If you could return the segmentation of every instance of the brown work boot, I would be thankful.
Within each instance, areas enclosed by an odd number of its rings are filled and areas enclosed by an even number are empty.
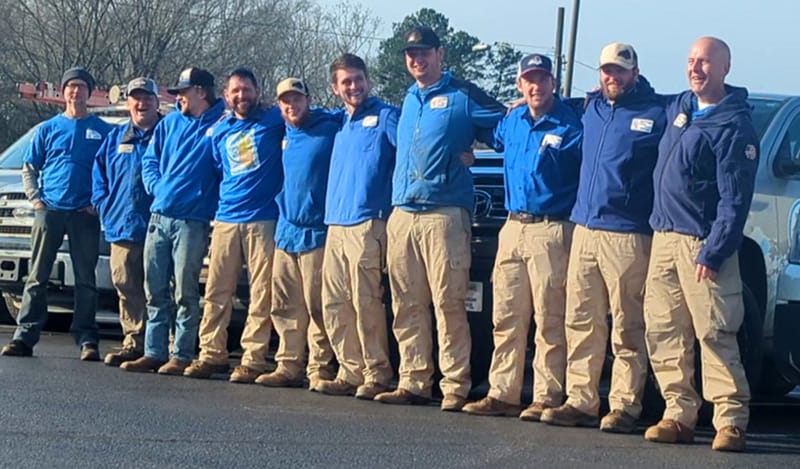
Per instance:
[[[166,361],[147,356],[143,356],[138,359],[122,363],[119,368],[126,371],[135,372],[155,372],[166,363]]]
[[[260,375],[255,379],[255,383],[270,387],[285,387],[296,388],[303,387],[305,383],[302,376],[296,377],[291,377],[285,372],[279,369],[270,373],[264,373]]]
[[[466,398],[453,394],[448,394],[443,397],[440,407],[442,411],[451,412],[460,412],[466,403]]]
[[[200,379],[209,379],[215,374],[223,374],[228,372],[229,366],[227,363],[223,364],[214,364],[207,361],[199,360],[195,360],[182,372],[183,376]]]
[[[255,383],[256,379],[262,374],[262,372],[244,365],[238,365],[231,374],[229,380],[230,382],[235,383],[250,384]]]
[[[541,413],[540,421],[550,425],[574,427],[574,426],[591,427],[596,427],[598,424],[598,417],[581,411],[574,407],[568,404],[563,404],[561,407],[546,409]]]
[[[394,391],[381,393],[375,396],[374,400],[385,404],[400,405],[425,405],[429,403],[431,399],[426,397],[415,394],[402,388],[399,388]]]
[[[356,391],[355,396],[357,399],[366,400],[374,400],[375,396],[382,393],[386,392],[389,388],[387,386],[379,383],[372,382],[370,383],[366,383],[359,386]]]
[[[12,340],[4,346],[0,352],[0,355],[6,356],[27,357],[31,357],[33,354],[33,348],[27,345],[21,340]]]
[[[689,428],[677,421],[672,419],[662,419],[655,425],[648,427],[643,437],[648,441],[664,443],[692,443],[694,439],[694,430]]]
[[[544,410],[552,408],[552,407],[540,402],[534,402],[520,413],[519,416],[520,420],[525,421],[534,422],[538,422],[541,420],[541,416]]]
[[[340,379],[328,380],[320,379],[315,387],[318,392],[329,395],[338,396],[353,396],[356,391],[356,386]]]
[[[182,376],[185,370],[190,366],[190,362],[188,361],[181,360],[177,358],[171,358],[167,363],[160,367],[157,371],[158,374],[163,375],[178,376]]]
[[[100,357],[98,348],[97,344],[88,343],[81,346],[80,360],[85,361],[94,361],[92,362],[100,361]]]
[[[486,416],[504,416],[515,417],[519,415],[520,411],[520,407],[517,405],[510,404],[488,396],[478,401],[469,403],[463,406],[462,411],[471,415]]]
[[[746,444],[746,438],[745,431],[735,426],[726,426],[718,430],[712,442],[712,450],[732,452],[741,452],[745,450]]]
[[[114,353],[109,353],[104,357],[104,362],[107,366],[118,367],[123,363],[130,361],[136,360],[142,357],[143,353],[132,348],[126,348]]]
[[[604,432],[613,433],[632,433],[636,428],[636,419],[629,414],[621,410],[613,410],[602,418],[600,424],[600,430]]]

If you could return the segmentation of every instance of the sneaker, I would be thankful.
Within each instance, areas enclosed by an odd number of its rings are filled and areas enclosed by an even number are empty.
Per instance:
[[[0,352],[0,355],[7,356],[25,357],[29,357],[33,355],[33,348],[26,345],[23,341],[19,340],[12,340],[4,346]]]
[[[636,428],[636,418],[621,410],[613,410],[602,418],[600,424],[600,430],[604,432],[613,433],[632,433]]]
[[[460,412],[466,403],[466,398],[453,394],[448,394],[443,397],[440,407],[442,411],[451,412]]]
[[[480,400],[464,405],[462,411],[468,414],[482,416],[502,416],[515,417],[520,414],[520,409],[518,405],[513,405],[488,396]]]
[[[104,363],[108,366],[119,367],[122,363],[135,360],[141,358],[143,355],[143,353],[136,350],[128,348],[129,349],[123,349],[118,352],[114,353],[109,353],[105,356]]]
[[[559,407],[547,409],[541,413],[540,421],[551,425],[575,427],[575,426],[594,427],[598,426],[598,420],[597,416],[585,413],[568,404],[565,404]]]
[[[280,370],[269,373],[264,373],[260,375],[255,379],[255,383],[270,387],[282,387],[299,388],[305,385],[303,377],[292,377]]]
[[[542,414],[546,409],[551,409],[552,407],[540,402],[534,402],[520,413],[519,416],[520,420],[524,421],[533,422],[540,422]]]
[[[208,379],[217,374],[223,374],[228,372],[229,366],[227,363],[223,364],[214,364],[207,361],[199,360],[195,360],[182,372],[183,376],[200,379]]]
[[[745,450],[746,444],[746,436],[744,431],[738,427],[730,425],[732,426],[726,426],[718,430],[712,442],[712,450],[734,452],[741,452]]]
[[[329,380],[320,379],[316,386],[316,390],[321,393],[334,396],[354,396],[356,391],[357,387],[341,379]]]
[[[377,394],[374,398],[374,400],[385,404],[402,405],[425,405],[429,403],[431,399],[426,397],[415,394],[402,388],[399,388],[394,391]]]
[[[119,368],[126,371],[135,372],[155,372],[166,363],[166,361],[146,356],[146,355],[135,360],[122,363]]]
[[[694,430],[685,426],[676,420],[668,419],[662,419],[655,425],[649,427],[645,432],[644,437],[647,441],[665,443],[692,443],[694,439]]]
[[[88,343],[81,346],[80,360],[85,361],[90,361],[95,362],[100,361],[100,355],[98,349],[97,344]]]
[[[374,400],[375,396],[382,393],[388,391],[388,387],[385,385],[373,382],[369,383],[366,383],[359,386],[358,387],[355,393],[355,398],[363,400]]]
[[[261,371],[242,365],[238,365],[233,371],[230,376],[229,381],[233,383],[251,384],[255,382],[256,380],[262,373]]]
[[[182,376],[187,368],[190,366],[190,362],[188,361],[181,360],[177,358],[171,358],[167,363],[158,368],[157,373],[161,375]]]

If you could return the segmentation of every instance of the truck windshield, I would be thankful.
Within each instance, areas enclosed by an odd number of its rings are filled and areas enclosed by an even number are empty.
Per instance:
[[[23,165],[23,157],[32,139],[38,125],[30,129],[10,146],[0,154],[0,169],[8,170],[21,169]]]

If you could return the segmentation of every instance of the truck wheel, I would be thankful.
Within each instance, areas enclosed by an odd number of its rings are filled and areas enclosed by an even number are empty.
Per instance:
[[[771,398],[782,397],[793,389],[795,385],[784,378],[778,371],[773,360],[765,357],[760,379],[755,390],[758,395]]]
[[[21,297],[17,295],[11,293],[3,292],[4,305],[9,317],[10,317],[14,324],[16,324],[19,313],[21,302]]]

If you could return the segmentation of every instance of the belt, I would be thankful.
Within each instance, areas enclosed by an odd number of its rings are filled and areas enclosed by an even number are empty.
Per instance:
[[[569,214],[565,213],[555,214],[542,214],[544,215],[522,212],[509,212],[509,219],[525,224],[530,224],[534,223],[558,221],[568,220]]]

